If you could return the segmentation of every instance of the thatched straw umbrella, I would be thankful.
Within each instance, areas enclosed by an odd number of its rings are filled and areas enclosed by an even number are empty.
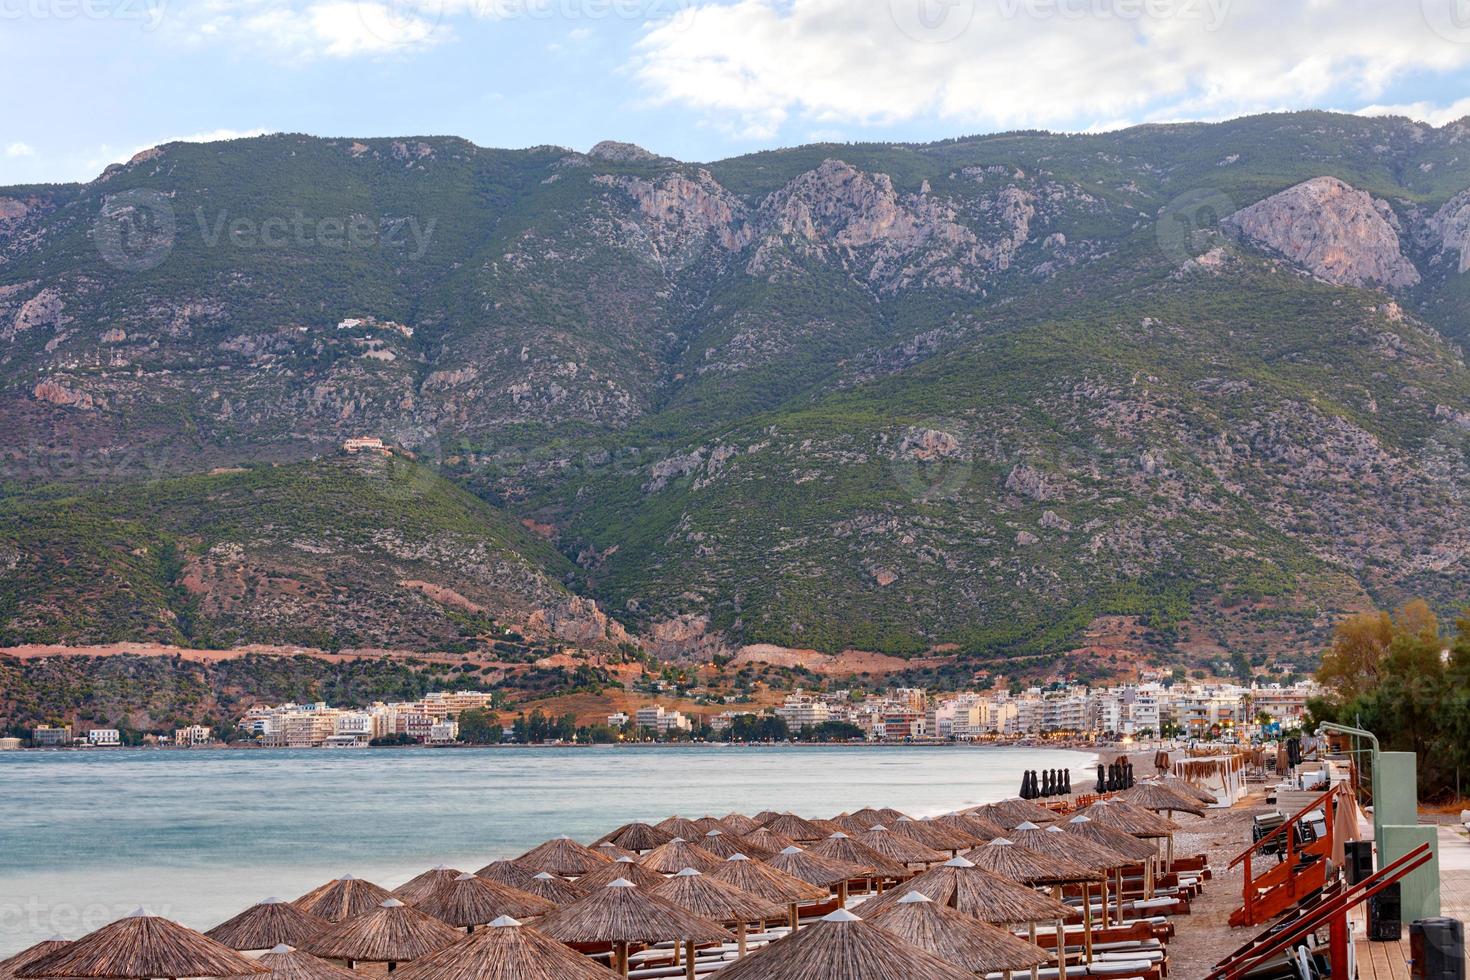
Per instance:
[[[473,933],[476,928],[503,916],[525,918],[544,915],[558,907],[548,899],[470,874],[463,874],[457,878],[442,885],[419,902],[417,908],[447,924]]]
[[[459,877],[464,872],[441,864],[416,876],[391,892],[391,896],[411,905],[417,905],[422,899],[435,891],[438,887]]]
[[[576,885],[584,890],[584,894],[602,888],[621,878],[630,881],[639,888],[653,888],[664,883],[667,879],[664,875],[647,868],[628,858],[621,858],[614,862],[577,880]]]
[[[703,836],[707,830],[694,821],[675,814],[655,825],[659,829],[671,835],[671,838],[682,838],[686,840],[694,840]]]
[[[321,885],[295,900],[292,904],[301,910],[331,923],[338,923],[371,910],[392,896],[387,890],[371,882],[348,875]]]
[[[722,817],[721,821],[725,829],[732,833],[743,836],[758,829],[760,825],[757,821],[750,817],[737,812],[732,812]]]
[[[743,837],[718,830],[709,830],[698,842],[699,847],[723,860],[737,853],[742,853],[759,858],[769,857],[773,852],[769,852],[758,845],[754,845]]]
[[[866,920],[890,932],[909,943],[965,969],[983,976],[995,972],[1002,972],[1008,979],[1014,970],[1027,970],[1042,965],[1050,959],[1049,953],[1037,946],[1017,938],[1009,932],[935,902],[920,892],[912,892],[878,914],[868,913]]]
[[[819,887],[836,888],[839,902],[845,905],[847,897],[847,885],[850,880],[866,877],[862,867],[845,862],[819,856],[794,845],[783,850],[766,861],[768,865]]]
[[[831,896],[827,888],[817,886],[744,855],[734,855],[709,875],[730,883],[748,892],[782,904],[788,911],[788,924],[793,931],[797,928],[799,919],[798,906],[827,900]]]
[[[827,823],[836,825],[842,828],[843,832],[855,835],[863,832],[874,824],[864,826],[862,822],[851,814],[844,812],[830,819]]]
[[[1060,902],[1062,886],[1102,880],[1103,874],[1065,858],[1054,855],[1042,855],[1016,844],[1007,838],[998,838],[968,852],[965,856],[982,868],[1026,885],[1052,887],[1054,895]],[[1064,917],[1059,917],[1056,924],[1057,944],[1056,954],[1059,980],[1065,980],[1067,967]]]
[[[808,850],[809,854],[862,868],[871,885],[884,879],[900,880],[909,876],[910,872],[904,864],[891,859],[842,832],[837,832],[826,839],[811,846]]]
[[[934,822],[964,832],[983,842],[1005,835],[1006,829],[977,814],[951,813],[934,818]]]
[[[983,839],[945,825],[919,821],[904,816],[889,827],[893,832],[909,838],[929,847],[950,852],[952,856],[962,850],[983,843]]]
[[[799,843],[817,841],[829,836],[831,832],[806,819],[791,813],[783,813],[776,816],[764,824],[765,828]]]
[[[873,808],[869,807],[855,811],[852,815],[855,819],[868,822],[868,826],[878,823],[888,825],[902,818],[907,815],[891,808]]]
[[[1011,798],[1000,802],[981,806],[967,812],[981,817],[1005,829],[1010,829],[1023,822],[1030,822],[1042,825],[1055,821],[1058,817],[1057,813],[1037,804],[1018,798]]]
[[[307,940],[301,947],[317,956],[345,961],[350,969],[358,962],[386,963],[389,973],[399,964],[412,961],[458,941],[463,935],[445,923],[394,898],[387,898],[376,908],[341,923]]]
[[[643,822],[633,822],[625,824],[597,841],[597,844],[610,843],[627,850],[639,853],[644,853],[673,839],[674,835],[659,828]]]
[[[1211,806],[1219,805],[1219,799],[1215,795],[1179,776],[1172,774],[1166,774],[1148,782],[1157,782],[1176,792],[1194,799],[1198,802]]]
[[[624,848],[609,842],[604,841],[593,846],[592,850],[610,862],[624,857],[636,860],[641,856],[639,852]]]
[[[719,866],[724,859],[681,838],[676,839],[644,855],[639,862],[643,867],[666,875],[676,873],[686,867],[692,867],[707,872]]]
[[[795,841],[762,826],[746,834],[742,835],[742,839],[760,851],[764,852],[768,855],[773,855],[788,847],[795,845]]]
[[[234,917],[207,931],[204,935],[234,950],[270,950],[281,944],[299,946],[307,938],[329,927],[332,923],[301,910],[290,903],[271,897],[246,909]]]
[[[1200,801],[1160,782],[1141,782],[1119,794],[1116,798],[1154,812],[1163,812],[1172,815],[1173,811],[1186,812],[1198,817],[1204,817],[1206,813],[1204,806]]]
[[[564,835],[536,846],[513,860],[525,868],[551,872],[570,879],[588,873],[612,860]]]
[[[604,966],[506,915],[466,939],[422,958],[398,972],[400,980],[613,980],[615,975]]]
[[[0,961],[0,980],[13,980],[18,970],[69,945],[70,941],[58,936],[37,943],[11,956]]]
[[[1122,831],[1140,839],[1165,842],[1164,854],[1156,854],[1155,861],[1172,859],[1173,833],[1181,829],[1179,824],[1161,815],[1117,798],[1100,801],[1078,812],[1096,822]],[[1151,867],[1145,881],[1146,894],[1152,895],[1153,887]]]
[[[165,918],[150,915],[140,909],[127,917],[114,921],[77,940],[31,960],[14,971],[17,978],[111,978],[115,980],[145,980],[149,978],[177,978],[218,977],[267,973],[267,969],[218,942]]]
[[[1138,838],[1079,814],[1069,819],[1061,828],[1067,833],[1084,838],[1126,858],[1130,864],[1141,863],[1145,866],[1145,878],[1149,877],[1153,860],[1157,857],[1156,848]],[[1122,923],[1123,883],[1123,868],[1116,868],[1116,886],[1117,922]],[[1106,922],[1107,908],[1104,902],[1104,913]]]
[[[845,909],[839,909],[805,930],[790,935],[755,952],[720,971],[720,980],[811,980],[831,978],[846,980],[974,980],[973,974],[905,941],[876,925],[868,923]]]
[[[1068,834],[1056,825],[1043,829],[1029,823],[1020,825],[1011,832],[1010,839],[1019,845],[1040,854],[1053,856],[1080,864],[1101,874],[1100,900],[1105,920],[1108,903],[1108,873],[1118,871],[1131,862],[1130,858],[1076,834]],[[1093,927],[1090,896],[1090,882],[1081,882],[1085,956],[1087,962],[1092,963]]]
[[[764,826],[770,821],[781,815],[778,811],[767,810],[757,813],[752,819],[760,826]]]
[[[706,815],[692,821],[706,834],[712,830],[718,830],[724,832],[729,830],[720,819],[711,815]]]
[[[702,943],[732,941],[735,936],[715,923],[689,912],[667,900],[653,895],[624,880],[619,880],[545,917],[537,927],[545,935],[569,944],[612,944],[617,972],[627,977],[629,945],[669,941],[687,943],[687,977],[691,980],[695,977],[695,945]]]
[[[870,829],[855,836],[856,840],[889,859],[905,865],[922,865],[926,867],[946,860],[950,857],[948,853],[925,845],[909,837],[895,833],[879,823]]]
[[[718,923],[735,926],[739,955],[744,956],[746,951],[747,924],[753,921],[760,922],[782,916],[785,910],[781,903],[749,892],[725,880],[701,873],[692,868],[686,868],[665,881],[653,890],[653,894],[673,902],[691,912]]]
[[[844,825],[832,820],[821,818],[812,818],[808,821],[825,832],[825,836],[829,836],[834,833],[847,833],[847,829]]]
[[[587,892],[582,886],[546,871],[542,871],[533,875],[522,890],[551,902],[558,906],[564,906],[585,897]]]
[[[360,980],[359,975],[283,942],[253,961],[269,969],[269,980]],[[255,974],[229,978],[225,980],[255,980]]]
[[[958,857],[906,881],[884,895],[868,901],[863,906],[865,913],[871,916],[891,907],[906,895],[919,892],[936,902],[988,923],[1014,925],[1049,921],[1070,915],[1072,908],[1026,886],[981,869],[965,858]]]
[[[508,860],[495,860],[475,872],[476,876],[515,888],[526,890],[537,872],[526,868],[516,862]]]

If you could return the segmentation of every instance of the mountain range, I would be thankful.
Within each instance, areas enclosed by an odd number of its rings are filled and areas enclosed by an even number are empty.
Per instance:
[[[260,643],[434,651],[508,642],[642,650],[662,658],[719,658],[749,645],[1047,663],[1068,649],[1124,647],[1191,664],[1238,653],[1293,664],[1316,651],[1341,612],[1422,595],[1447,612],[1463,604],[1470,553],[1470,229],[1470,120],[1436,128],[1406,120],[1304,112],[1081,135],[1017,132],[923,144],[817,144],[694,165],[621,143],[498,151],[453,138],[328,139],[293,134],[154,148],[82,185],[0,187],[0,646],[141,641],[200,646]],[[342,453],[353,437],[381,437],[391,452]]]

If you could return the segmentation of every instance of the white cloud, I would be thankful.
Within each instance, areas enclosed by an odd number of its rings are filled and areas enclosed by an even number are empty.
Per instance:
[[[34,148],[25,142],[16,141],[8,145],[5,150],[5,155],[10,158],[17,158],[34,156],[35,152]]]
[[[453,36],[449,26],[441,22],[448,0],[308,0],[205,0],[183,9],[167,22],[177,37],[186,42],[201,45],[225,43],[266,52],[290,60],[338,59],[422,51]]]
[[[1457,121],[1470,115],[1470,96],[1443,106],[1425,101],[1401,104],[1383,105],[1371,105],[1358,110],[1358,114],[1372,116],[1382,116],[1387,115],[1402,116],[1421,121],[1436,127]]]
[[[645,33],[632,68],[655,104],[678,104],[702,110],[716,126],[747,138],[771,138],[793,117],[814,124],[890,124],[927,116],[971,127],[1112,128],[1122,120],[1151,121],[1168,118],[1219,118],[1286,105],[1319,105],[1325,98],[1375,101],[1393,81],[1415,72],[1446,72],[1470,65],[1470,44],[1456,44],[1429,29],[1416,2],[1405,0],[830,0],[703,0]]]

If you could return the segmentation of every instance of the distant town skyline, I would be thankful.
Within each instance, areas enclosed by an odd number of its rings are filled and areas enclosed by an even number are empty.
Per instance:
[[[1439,126],[1470,113],[1470,2],[1461,0],[725,0],[0,0],[0,77],[11,96],[0,144],[0,184],[86,180],[142,148],[175,139],[206,140],[284,130],[328,136],[457,135],[491,147],[557,143],[584,150],[601,139],[628,140],[685,160],[710,160],[759,149],[819,141],[923,141],[1016,128],[1085,131],[1184,119],[1218,120],[1255,112],[1307,108],[1406,115]]]

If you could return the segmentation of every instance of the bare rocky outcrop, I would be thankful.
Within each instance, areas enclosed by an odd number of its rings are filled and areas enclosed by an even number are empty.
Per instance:
[[[1441,254],[1458,253],[1458,272],[1462,274],[1470,270],[1470,188],[1452,198],[1435,213],[1426,223],[1431,238],[1429,243],[1431,247],[1436,247]]]
[[[700,169],[692,176],[681,173],[670,173],[653,180],[628,176],[603,175],[593,179],[598,183],[618,188],[631,197],[637,208],[635,214],[618,222],[624,243],[643,247],[658,263],[677,269],[689,265],[712,246],[729,253],[739,252],[751,243],[753,236],[744,204],[715,180],[707,171]]]
[[[40,401],[63,407],[85,410],[91,410],[97,407],[97,402],[91,394],[74,390],[56,382],[47,380],[37,383],[32,390],[33,397]]]
[[[59,292],[54,288],[49,287],[42,290],[21,306],[8,329],[0,333],[0,339],[12,339],[25,332],[40,327],[59,327],[63,321],[64,304]]]
[[[604,140],[593,146],[588,152],[588,156],[610,162],[631,163],[656,161],[663,158],[634,143],[609,140]]]
[[[1386,203],[1333,177],[1317,177],[1277,193],[1228,217],[1224,225],[1252,242],[1278,253],[1324,281],[1338,285],[1404,288],[1418,284],[1420,275],[1401,249],[1398,218]]]

